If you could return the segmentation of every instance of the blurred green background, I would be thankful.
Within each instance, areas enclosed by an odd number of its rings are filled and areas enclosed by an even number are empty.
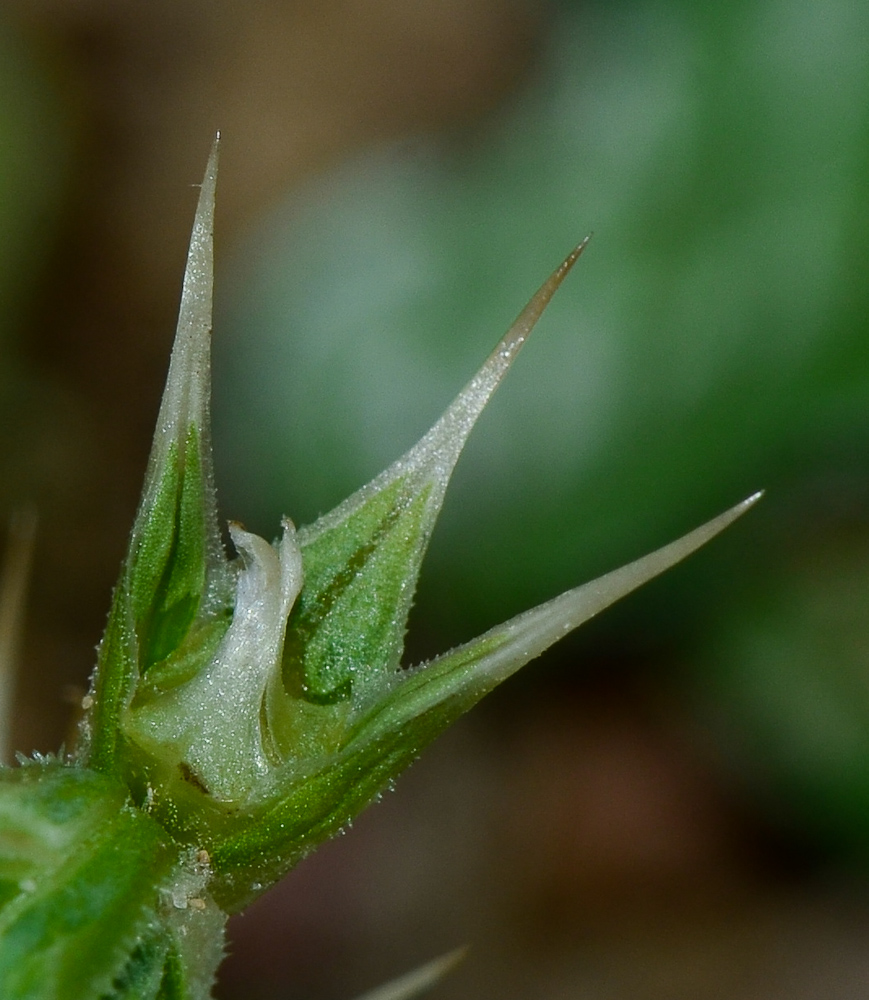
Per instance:
[[[18,722],[18,746],[49,750],[63,737],[85,684],[138,494],[168,353],[195,193],[213,129],[222,129],[215,362],[215,442],[222,511],[270,537],[284,512],[303,524],[329,508],[403,452],[437,417],[550,270],[585,233],[596,235],[473,435],[459,466],[427,561],[409,638],[409,659],[423,658],[673,538],[762,486],[765,501],[698,556],[602,616],[511,683],[437,745],[386,800],[234,924],[235,949],[219,986],[221,998],[346,997],[461,941],[475,948],[440,996],[637,998],[852,997],[869,976],[869,615],[869,281],[869,8],[855,0],[767,0],[700,6],[672,0],[554,3],[488,0],[168,3],[11,1],[0,18],[0,410],[8,426],[0,452],[2,508],[35,503],[41,520]]]

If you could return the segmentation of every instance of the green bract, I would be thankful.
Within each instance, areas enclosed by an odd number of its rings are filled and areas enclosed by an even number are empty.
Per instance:
[[[424,665],[404,670],[400,664],[406,621],[422,559],[451,474],[468,434],[554,292],[585,246],[582,242],[541,288],[472,380],[420,442],[377,478],[314,524],[297,531],[288,519],[274,544],[230,524],[236,558],[226,558],[216,515],[209,439],[210,345],[215,147],[202,185],[184,283],[178,331],[143,493],[86,706],[80,746],[68,761],[39,760],[3,773],[0,789],[0,996],[13,1000],[205,997],[220,955],[224,914],[240,909],[361,810],[443,730],[496,685],[577,625],[700,546],[755,501],[753,497],[660,551],[545,604]]]

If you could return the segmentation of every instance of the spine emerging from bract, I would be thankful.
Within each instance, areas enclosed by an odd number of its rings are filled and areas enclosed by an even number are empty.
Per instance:
[[[488,358],[427,434],[383,473],[313,524],[296,530],[287,518],[273,544],[233,524],[228,528],[236,553],[231,559],[222,546],[213,485],[209,426],[213,215],[217,154],[215,145],[202,187],[187,264],[178,330],[141,501],[94,676],[78,763],[126,786],[133,802],[179,846],[208,856],[209,892],[227,912],[243,907],[321,841],[341,828],[417,756],[421,748],[495,686],[576,626],[693,551],[741,514],[757,497],[750,498],[681,539],[619,570],[562,595],[423,665],[402,669],[403,640],[418,574],[450,477],[471,429],[553,295],[588,243],[581,242],[541,287]]]
[[[108,773],[117,772],[124,741],[122,721],[133,700],[150,677],[152,682],[171,671],[196,670],[201,648],[209,645],[226,625],[231,611],[233,574],[223,552],[217,518],[210,441],[210,346],[213,281],[213,221],[218,149],[215,140],[202,184],[186,266],[177,332],[141,500],[99,655],[88,701],[90,708],[84,723],[79,760],[86,765]]]

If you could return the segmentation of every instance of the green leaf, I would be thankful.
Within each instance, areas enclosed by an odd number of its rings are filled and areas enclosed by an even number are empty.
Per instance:
[[[6,1000],[89,1000],[110,991],[142,936],[154,923],[161,905],[159,887],[168,883],[179,854],[156,822],[128,806],[126,789],[107,778],[90,771],[53,763],[35,763],[3,772],[0,781],[0,853],[5,899],[0,914],[0,995]]]
[[[161,928],[146,937],[144,941],[135,948],[121,974],[114,980],[112,992],[100,1000],[158,1000],[158,992],[165,977],[165,970],[168,960],[168,936]]]
[[[9,1000],[155,1000],[159,997],[199,1000],[208,996],[216,965],[221,956],[224,916],[205,893],[209,869],[189,850],[172,841],[156,821],[130,804],[126,788],[109,776],[49,759],[0,770],[0,997]],[[183,991],[170,991],[167,982],[184,983]]]

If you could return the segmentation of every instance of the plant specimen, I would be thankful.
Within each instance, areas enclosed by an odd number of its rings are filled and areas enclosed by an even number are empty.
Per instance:
[[[217,154],[215,145],[202,186],[185,276],[178,330],[143,493],[91,684],[78,744],[71,753],[20,759],[0,775],[0,995],[6,1000],[196,1000],[208,996],[222,954],[225,918],[261,894],[321,841],[338,831],[415,758],[424,746],[497,684],[580,623],[688,554],[739,516],[756,496],[649,556],[545,603],[424,665],[401,668],[403,635],[419,567],[454,464],[476,419],[511,364],[551,296],[585,247],[582,242],[539,290],[475,376],[421,441],[383,473],[313,525],[297,530],[287,518],[273,545],[233,523],[228,527],[237,556],[228,560],[218,528],[209,439],[212,225]]]

